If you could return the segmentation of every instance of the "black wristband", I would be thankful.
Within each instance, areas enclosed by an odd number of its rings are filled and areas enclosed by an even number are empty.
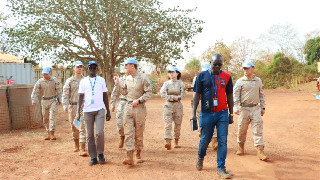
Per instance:
[[[139,104],[141,104],[143,103],[139,100],[138,99]]]
[[[265,108],[263,108],[261,109],[265,110]]]

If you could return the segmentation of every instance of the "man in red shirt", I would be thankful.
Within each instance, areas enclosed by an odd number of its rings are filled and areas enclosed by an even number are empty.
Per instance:
[[[206,151],[212,137],[215,126],[217,129],[217,138],[218,142],[217,161],[218,166],[217,169],[217,173],[220,177],[225,178],[229,178],[232,176],[226,172],[225,163],[227,152],[227,145],[228,125],[233,123],[233,86],[231,76],[230,74],[220,69],[223,64],[223,57],[219,54],[213,54],[211,62],[211,70],[201,72],[197,77],[193,90],[195,92],[193,98],[194,105],[193,106],[193,115],[191,120],[196,121],[196,110],[199,103],[201,97],[201,112],[200,116],[201,138],[199,145],[198,158],[196,168],[200,171],[203,167],[203,162]],[[229,108],[229,114],[227,113]]]

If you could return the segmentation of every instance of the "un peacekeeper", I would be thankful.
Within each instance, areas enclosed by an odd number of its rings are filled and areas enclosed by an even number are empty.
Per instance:
[[[85,149],[86,144],[86,140],[84,119],[82,117],[81,120],[79,130],[73,125],[73,122],[76,116],[77,111],[78,93],[79,86],[80,82],[84,77],[82,75],[83,67],[83,63],[80,61],[76,61],[74,64],[74,75],[66,80],[66,82],[64,86],[63,87],[62,102],[65,113],[68,113],[68,117],[71,128],[73,140],[74,140],[75,147],[73,151],[78,153],[79,149],[79,141],[80,143],[80,151],[79,155],[82,156],[87,156],[87,153]],[[79,135],[80,133],[80,137],[79,139]]]
[[[171,141],[172,137],[171,132],[172,128],[172,124],[174,121],[174,134],[175,144],[174,148],[179,148],[180,146],[178,144],[180,137],[180,133],[183,114],[183,106],[180,100],[184,98],[186,94],[185,89],[185,84],[181,81],[179,80],[181,76],[181,74],[178,68],[174,67],[168,71],[169,73],[170,80],[165,82],[162,87],[160,91],[160,96],[166,100],[166,102],[164,105],[164,117],[165,127],[164,138],[166,142],[165,147],[167,150],[171,150]]]
[[[119,86],[120,93],[126,96],[127,102],[125,106],[124,120],[123,118],[124,126],[125,142],[127,154],[127,158],[122,162],[125,165],[133,165],[133,153],[136,149],[136,157],[137,163],[143,162],[141,158],[141,152],[143,148],[143,133],[145,126],[145,122],[147,113],[145,103],[147,100],[151,98],[152,92],[152,88],[151,83],[148,77],[144,74],[137,71],[137,61],[133,58],[129,58],[122,64],[124,65],[128,75],[125,80],[123,84],[119,84],[119,78],[116,76],[114,77],[115,85]]]
[[[212,147],[214,151],[216,151],[218,147],[217,135],[217,131],[216,127],[215,127],[211,141]],[[200,128],[198,128],[199,137],[201,138],[201,133],[200,120],[200,109],[201,109],[199,105],[197,108],[196,114],[198,123],[198,127],[200,127]],[[208,62],[206,62],[201,65],[202,71],[206,71],[210,70],[211,66],[210,68],[210,63]],[[193,78],[192,87],[194,87],[196,80],[197,76],[196,76]],[[193,98],[191,101],[191,107],[193,107]],[[199,104],[201,104],[201,100],[199,100]]]
[[[119,148],[123,148],[124,144],[125,135],[124,134],[123,120],[125,104],[127,104],[127,101],[125,96],[119,93],[119,88],[118,86],[114,86],[111,96],[110,102],[111,106],[111,111],[114,112],[115,112],[115,106],[116,100],[119,96],[119,100],[117,104],[116,114],[117,126],[118,132],[120,136]],[[119,78],[119,82],[121,83],[124,81],[125,81],[126,76],[124,76]]]
[[[39,79],[36,83],[34,87],[31,95],[32,105],[34,105],[39,102],[39,97],[40,95],[41,102],[43,119],[43,123],[46,129],[47,135],[45,136],[45,140],[56,140],[56,137],[54,136],[56,121],[57,104],[61,104],[60,100],[61,98],[61,90],[59,82],[55,77],[51,77],[50,74],[51,69],[49,67],[45,67],[42,71],[43,76],[44,77]]]
[[[254,75],[254,64],[251,62],[245,62],[243,65],[244,76],[237,80],[234,89],[234,110],[235,114],[239,115],[238,120],[238,131],[237,135],[238,149],[236,153],[238,155],[244,155],[244,147],[248,126],[251,123],[254,145],[257,149],[258,153],[257,155],[259,159],[264,161],[268,159],[264,153],[263,130],[263,121],[261,117],[265,112],[265,98],[263,88],[262,80],[258,77]]]

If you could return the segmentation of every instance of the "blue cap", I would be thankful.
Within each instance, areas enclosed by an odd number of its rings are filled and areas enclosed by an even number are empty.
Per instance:
[[[121,64],[121,65],[132,64],[137,64],[137,62],[135,58],[128,58],[127,60],[122,63]]]
[[[88,66],[94,65],[98,66],[98,63],[95,61],[89,61]]]
[[[51,70],[49,67],[46,67],[42,69],[42,74],[49,74]]]
[[[243,68],[247,68],[254,67],[254,64],[250,61],[246,62],[244,62],[242,66]]]
[[[76,67],[81,65],[82,67],[83,65],[84,64],[80,61],[76,61],[75,63],[74,61],[74,66]]]
[[[170,72],[176,71],[180,72],[178,68],[176,67],[173,67],[167,71]]]
[[[211,66],[209,62],[205,62],[201,64],[202,71],[206,71],[210,69]]]

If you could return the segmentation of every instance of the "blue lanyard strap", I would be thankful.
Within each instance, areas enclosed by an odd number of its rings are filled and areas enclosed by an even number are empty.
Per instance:
[[[96,76],[95,78],[93,86],[92,87],[92,83],[89,76],[90,85],[91,83],[92,92],[92,96],[94,96],[94,89],[96,81]]]
[[[220,74],[220,70],[219,72],[216,86],[212,76],[214,76],[214,74],[211,74],[211,77],[214,89],[214,97],[216,98],[217,97],[218,87]]]

